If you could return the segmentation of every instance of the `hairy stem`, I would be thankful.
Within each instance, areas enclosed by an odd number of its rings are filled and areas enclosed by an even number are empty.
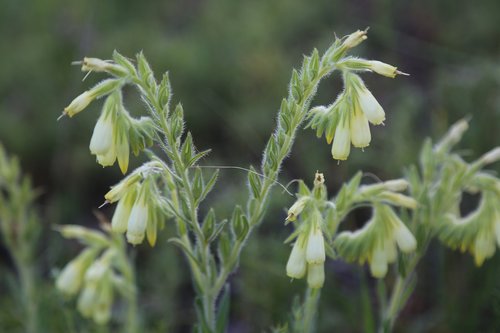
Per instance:
[[[304,304],[303,327],[303,333],[312,333],[316,332],[316,323],[318,306],[320,295],[321,288],[315,288],[313,289],[308,287],[306,291]]]

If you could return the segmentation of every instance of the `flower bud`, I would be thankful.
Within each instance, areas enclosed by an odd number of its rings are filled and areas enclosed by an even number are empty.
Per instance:
[[[64,109],[63,114],[72,117],[78,113],[84,110],[95,98],[89,91],[85,91],[74,99],[68,106]]]
[[[435,147],[435,151],[440,152],[447,151],[456,144],[460,141],[464,133],[468,128],[468,122],[463,119],[452,125],[452,126],[441,140],[441,141],[437,143]]]
[[[291,253],[287,262],[286,269],[287,276],[297,279],[304,277],[306,270],[306,254],[305,245],[303,241],[303,237],[299,236],[294,245],[292,249]]]
[[[325,250],[324,239],[323,234],[320,227],[316,225],[313,225],[309,233],[307,241],[306,252],[306,261],[310,264],[314,264],[323,263],[326,257],[325,254]]]
[[[380,194],[380,198],[384,200],[386,200],[393,204],[403,207],[411,209],[415,209],[417,207],[418,203],[416,200],[408,196],[398,193],[387,191],[385,191]]]
[[[386,238],[388,239],[384,239],[384,247],[387,259],[387,262],[390,263],[394,262],[397,258],[397,250],[395,245],[394,240]]]
[[[351,143],[349,123],[346,119],[344,122],[337,127],[334,138],[331,152],[334,159],[341,160],[346,160],[350,153],[350,147]]]
[[[499,159],[500,161],[500,147],[496,147],[482,156],[480,159],[483,164],[489,164],[497,162]]]
[[[324,263],[319,263],[317,264],[308,264],[307,271],[307,282],[309,287],[312,288],[320,288],[323,286],[325,278],[324,265]]]
[[[111,62],[96,58],[85,57],[82,62],[82,66],[81,70],[85,72],[93,71],[98,72],[107,72],[116,76],[122,77],[127,75],[127,70],[121,66]]]
[[[295,221],[298,216],[303,210],[305,206],[309,199],[308,197],[304,196],[302,197],[301,197],[292,205],[288,211],[288,215],[286,219],[286,221]]]
[[[375,61],[371,60],[373,61],[368,61],[369,65],[369,69],[375,72],[376,73],[387,77],[394,78],[397,74],[408,75],[408,74],[398,71],[396,67],[390,65],[379,61]]]
[[[365,40],[367,39],[367,30],[364,31],[358,30],[357,31],[347,36],[342,45],[344,48],[349,49],[355,47]]]
[[[116,185],[111,188],[111,190],[106,193],[105,196],[106,201],[112,203],[117,201],[121,199],[127,193],[135,187],[131,187],[136,184],[141,178],[140,172],[134,172],[125,178]]]
[[[382,183],[382,184],[386,190],[395,192],[399,192],[403,191],[407,189],[409,185],[408,181],[404,179],[396,179],[392,180],[389,180]]]

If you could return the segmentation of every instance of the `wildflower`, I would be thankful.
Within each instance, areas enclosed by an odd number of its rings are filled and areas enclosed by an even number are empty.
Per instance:
[[[355,107],[353,111],[350,123],[350,131],[351,139],[353,146],[360,148],[367,147],[370,143],[371,139],[371,135],[368,120],[365,115],[359,108]]]
[[[128,220],[126,237],[128,242],[134,245],[140,244],[143,241],[148,221],[148,205],[146,201],[145,186],[143,185],[140,190],[137,198],[131,210],[130,215]]]
[[[331,152],[334,159],[341,160],[346,160],[349,155],[350,151],[351,139],[350,134],[349,117],[345,114],[344,117],[336,129]]]
[[[309,233],[307,241],[306,254],[306,261],[310,264],[315,264],[324,263],[325,259],[325,252],[324,239],[323,234],[319,226],[320,225],[313,225]]]
[[[289,258],[287,262],[286,269],[287,275],[292,278],[298,279],[303,278],[306,272],[306,245],[303,233],[297,239],[293,247]]]
[[[402,252],[406,253],[414,251],[417,245],[416,240],[409,230],[393,211],[390,207],[386,205],[376,204],[373,216],[362,228],[354,232],[343,232],[338,235],[334,242],[337,252],[348,261],[358,261],[363,264],[367,259],[372,275],[377,278],[383,278],[387,273],[389,264],[395,262],[397,258],[397,250],[396,245]]]
[[[305,196],[300,198],[292,205],[288,211],[288,215],[286,219],[286,221],[295,221],[299,214],[301,213],[309,199],[309,198]]]
[[[343,47],[347,49],[353,48],[360,44],[362,42],[367,39],[367,30],[361,31],[362,30],[357,30],[357,31],[347,36],[343,43]]]
[[[369,90],[365,87],[363,88],[359,88],[356,92],[356,97],[360,107],[363,112],[370,123],[376,125],[382,124],[385,119],[385,114],[383,109],[375,98]]]
[[[320,288],[323,286],[325,278],[324,267],[324,263],[319,263],[317,264],[308,264],[307,271],[307,282],[309,287],[312,288]]]
[[[58,277],[56,281],[56,288],[65,294],[72,295],[76,294],[79,290],[81,286],[85,272],[88,267],[95,256],[95,251],[91,249],[87,249],[78,256],[66,265]]]
[[[136,185],[129,189],[126,193],[119,201],[117,205],[116,209],[112,218],[111,224],[112,230],[119,233],[123,233],[127,230],[128,222],[133,205],[136,199],[138,185]]]
[[[391,65],[378,61],[368,60],[370,61],[367,61],[369,65],[369,69],[373,71],[378,74],[388,77],[393,78],[398,74],[405,75],[409,75],[407,74],[399,71],[396,69],[398,68]]]
[[[91,139],[90,143],[89,148],[92,154],[97,155],[103,155],[107,153],[112,147],[113,143],[113,130],[114,126],[113,121],[113,115],[105,109],[104,109],[99,118],[94,129]]]
[[[402,252],[408,253],[413,251],[416,249],[417,245],[416,239],[406,226],[405,226],[403,222],[399,221],[397,225],[394,230],[394,237],[398,246]]]
[[[63,114],[72,117],[78,113],[84,110],[90,103],[96,99],[109,94],[116,90],[120,88],[123,83],[121,80],[113,79],[108,79],[102,81],[91,89],[84,92],[78,96],[64,109]]]
[[[116,185],[111,188],[105,195],[106,202],[113,203],[121,199],[124,195],[128,193],[135,184],[142,178],[140,174],[140,170],[138,168],[136,171],[125,178]]]
[[[371,257],[370,264],[370,270],[373,276],[377,278],[382,278],[386,275],[388,268],[388,258],[387,253],[383,247],[381,246],[377,246],[374,250]]]

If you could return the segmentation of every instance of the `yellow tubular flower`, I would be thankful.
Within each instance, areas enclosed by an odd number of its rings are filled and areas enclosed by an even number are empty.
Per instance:
[[[350,136],[350,132],[349,119],[347,115],[344,115],[344,118],[340,122],[335,132],[332,148],[331,152],[334,159],[341,160],[346,160],[350,153],[351,140]]]
[[[145,233],[148,221],[149,214],[148,210],[148,206],[146,202],[144,193],[140,193],[131,211],[128,222],[128,226],[126,236],[128,242],[134,245],[141,244],[145,236]],[[142,188],[140,192],[143,192]]]
[[[324,265],[324,263],[320,263],[318,264],[308,264],[307,271],[307,282],[309,287],[312,288],[320,288],[323,286],[325,278]]]
[[[350,129],[351,141],[354,147],[363,148],[369,146],[371,139],[371,135],[368,120],[364,113],[358,107],[356,102],[351,119],[350,124]]]
[[[302,233],[296,241],[292,249],[291,253],[287,262],[286,268],[287,276],[297,279],[303,278],[306,272],[306,250],[305,246],[304,237]]]

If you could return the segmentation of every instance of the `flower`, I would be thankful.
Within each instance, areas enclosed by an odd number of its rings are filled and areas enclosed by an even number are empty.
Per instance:
[[[307,280],[308,286],[311,288],[320,288],[323,286],[325,278],[324,268],[324,264],[322,263],[318,263],[320,264],[308,264],[307,271],[308,269]]]
[[[361,148],[367,147],[370,143],[371,139],[371,135],[368,120],[364,113],[356,106],[353,111],[350,123],[350,132],[352,144],[356,147]]]
[[[295,221],[299,214],[301,213],[309,199],[309,198],[305,196],[300,198],[292,205],[288,211],[288,215],[286,219],[286,221]]]
[[[130,215],[128,220],[126,237],[128,242],[134,245],[140,244],[143,241],[148,221],[148,205],[145,199],[144,186],[142,186],[137,198],[131,210]]]
[[[113,144],[113,131],[114,133],[113,115],[105,111],[104,109],[97,122],[92,135],[90,143],[89,148],[92,154],[97,155],[104,155],[112,148]]]
[[[376,125],[382,124],[385,119],[385,114],[383,109],[375,98],[369,90],[365,88],[361,88],[356,91],[356,97],[360,107],[363,112],[370,123]]]
[[[323,233],[318,225],[313,225],[309,233],[307,241],[306,254],[306,260],[309,264],[313,264],[324,263],[325,259],[325,250]]]
[[[336,129],[332,147],[331,152],[334,159],[341,160],[346,160],[349,155],[351,142],[349,120],[345,115],[344,118],[340,123]]]
[[[417,246],[417,242],[414,236],[404,224],[403,222],[399,221],[398,226],[394,230],[394,237],[398,246],[402,252],[408,253],[415,251]]]
[[[95,99],[95,98],[94,94],[93,96],[90,91],[85,91],[74,99],[68,106],[64,109],[63,114],[72,117],[78,113],[82,111]]]
[[[383,246],[384,245],[379,245],[373,250],[370,261],[370,270],[373,276],[377,278],[382,278],[386,275],[388,268],[388,254]]]
[[[286,269],[287,275],[292,278],[298,279],[303,278],[306,272],[306,245],[304,241],[304,236],[300,235],[294,244],[291,253],[287,262]]]
[[[95,256],[95,251],[91,249],[87,249],[84,251],[74,259],[67,264],[58,277],[56,281],[56,288],[65,294],[72,295],[76,294],[79,290],[81,286],[85,272]]]
[[[357,30],[357,31],[347,36],[343,43],[343,47],[347,49],[353,48],[360,44],[362,42],[367,39],[367,30],[361,31],[362,30]]]
[[[397,67],[392,66],[388,64],[384,63],[380,61],[368,60],[370,61],[367,61],[369,65],[369,69],[373,71],[378,74],[388,77],[393,78],[395,78],[396,74],[406,74],[397,70]]]
[[[136,198],[138,185],[128,190],[124,196],[120,199],[118,203],[112,218],[111,225],[113,231],[120,233],[124,233],[127,229],[128,225],[128,221]]]

